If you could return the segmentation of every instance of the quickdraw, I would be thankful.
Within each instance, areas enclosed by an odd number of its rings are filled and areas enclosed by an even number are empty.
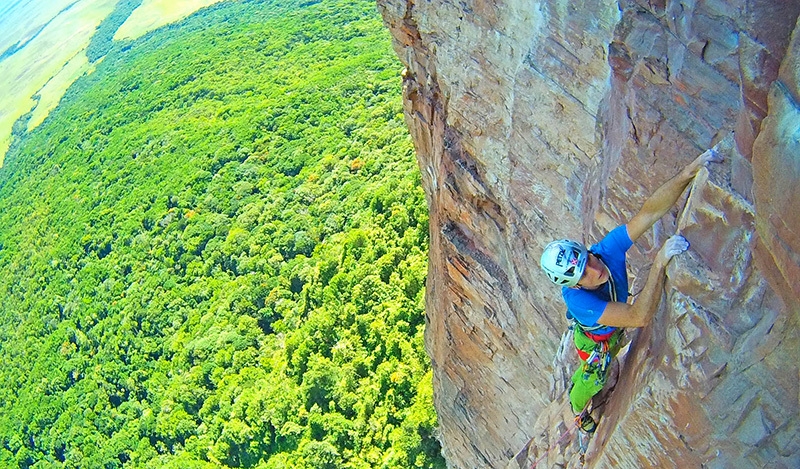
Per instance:
[[[609,348],[607,340],[598,344],[593,352],[588,357],[586,361],[585,370],[586,371],[591,368],[599,368],[601,372],[605,371],[610,362],[611,356],[608,352]]]

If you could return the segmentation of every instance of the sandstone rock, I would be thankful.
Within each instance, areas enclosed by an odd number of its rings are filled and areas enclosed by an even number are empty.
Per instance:
[[[565,401],[570,359],[554,360],[566,324],[560,293],[538,270],[541,247],[552,238],[571,236],[591,243],[631,217],[650,193],[703,150],[720,141],[727,161],[698,176],[689,195],[629,252],[632,292],[638,292],[655,251],[670,234],[680,230],[692,244],[691,251],[672,262],[663,303],[654,324],[630,334],[631,342],[619,378],[585,458],[585,467],[800,467],[799,380],[800,228],[797,216],[800,142],[800,28],[796,27],[800,3],[783,1],[655,0],[519,1],[377,0],[403,64],[406,120],[414,140],[430,210],[431,234],[426,343],[433,362],[435,395],[444,454],[451,468],[529,467],[539,458],[541,467],[580,467],[581,460],[574,434],[561,438],[573,425]]]
[[[796,28],[790,49],[782,65],[779,79],[772,83],[769,98],[769,114],[762,124],[762,130],[757,139],[754,148],[755,181],[754,186],[758,231],[770,257],[762,259],[762,267],[790,308],[797,312],[800,305],[800,254],[800,219],[797,215],[797,208],[800,203],[800,192],[796,189],[800,176],[800,98],[800,28]]]

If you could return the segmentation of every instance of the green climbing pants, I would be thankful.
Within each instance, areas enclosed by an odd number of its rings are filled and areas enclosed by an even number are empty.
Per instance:
[[[573,412],[577,414],[581,413],[594,395],[601,391],[605,384],[611,367],[609,363],[605,370],[601,370],[598,364],[589,364],[581,358],[581,364],[572,377],[573,386],[569,394]],[[586,336],[583,332],[576,328],[574,332],[574,342],[578,349],[590,355],[599,344]],[[608,352],[613,360],[620,348],[620,340],[622,336],[622,330],[617,330],[608,340]]]

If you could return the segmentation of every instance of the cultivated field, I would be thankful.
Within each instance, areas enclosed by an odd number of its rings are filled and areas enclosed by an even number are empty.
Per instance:
[[[27,131],[39,125],[58,103],[66,90],[77,78],[93,69],[85,54],[86,47],[99,24],[112,12],[117,0],[13,0],[0,7],[0,165],[10,144],[13,125],[22,116],[31,111]],[[115,39],[132,39],[140,36],[148,31],[179,20],[197,10],[221,0],[144,0],[117,32]]]

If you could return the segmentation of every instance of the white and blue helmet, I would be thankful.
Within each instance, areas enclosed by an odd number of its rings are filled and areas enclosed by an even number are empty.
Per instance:
[[[583,275],[588,259],[588,253],[587,249],[583,244],[567,239],[552,241],[545,248],[541,258],[540,265],[551,281],[560,286],[572,287],[577,285]]]

